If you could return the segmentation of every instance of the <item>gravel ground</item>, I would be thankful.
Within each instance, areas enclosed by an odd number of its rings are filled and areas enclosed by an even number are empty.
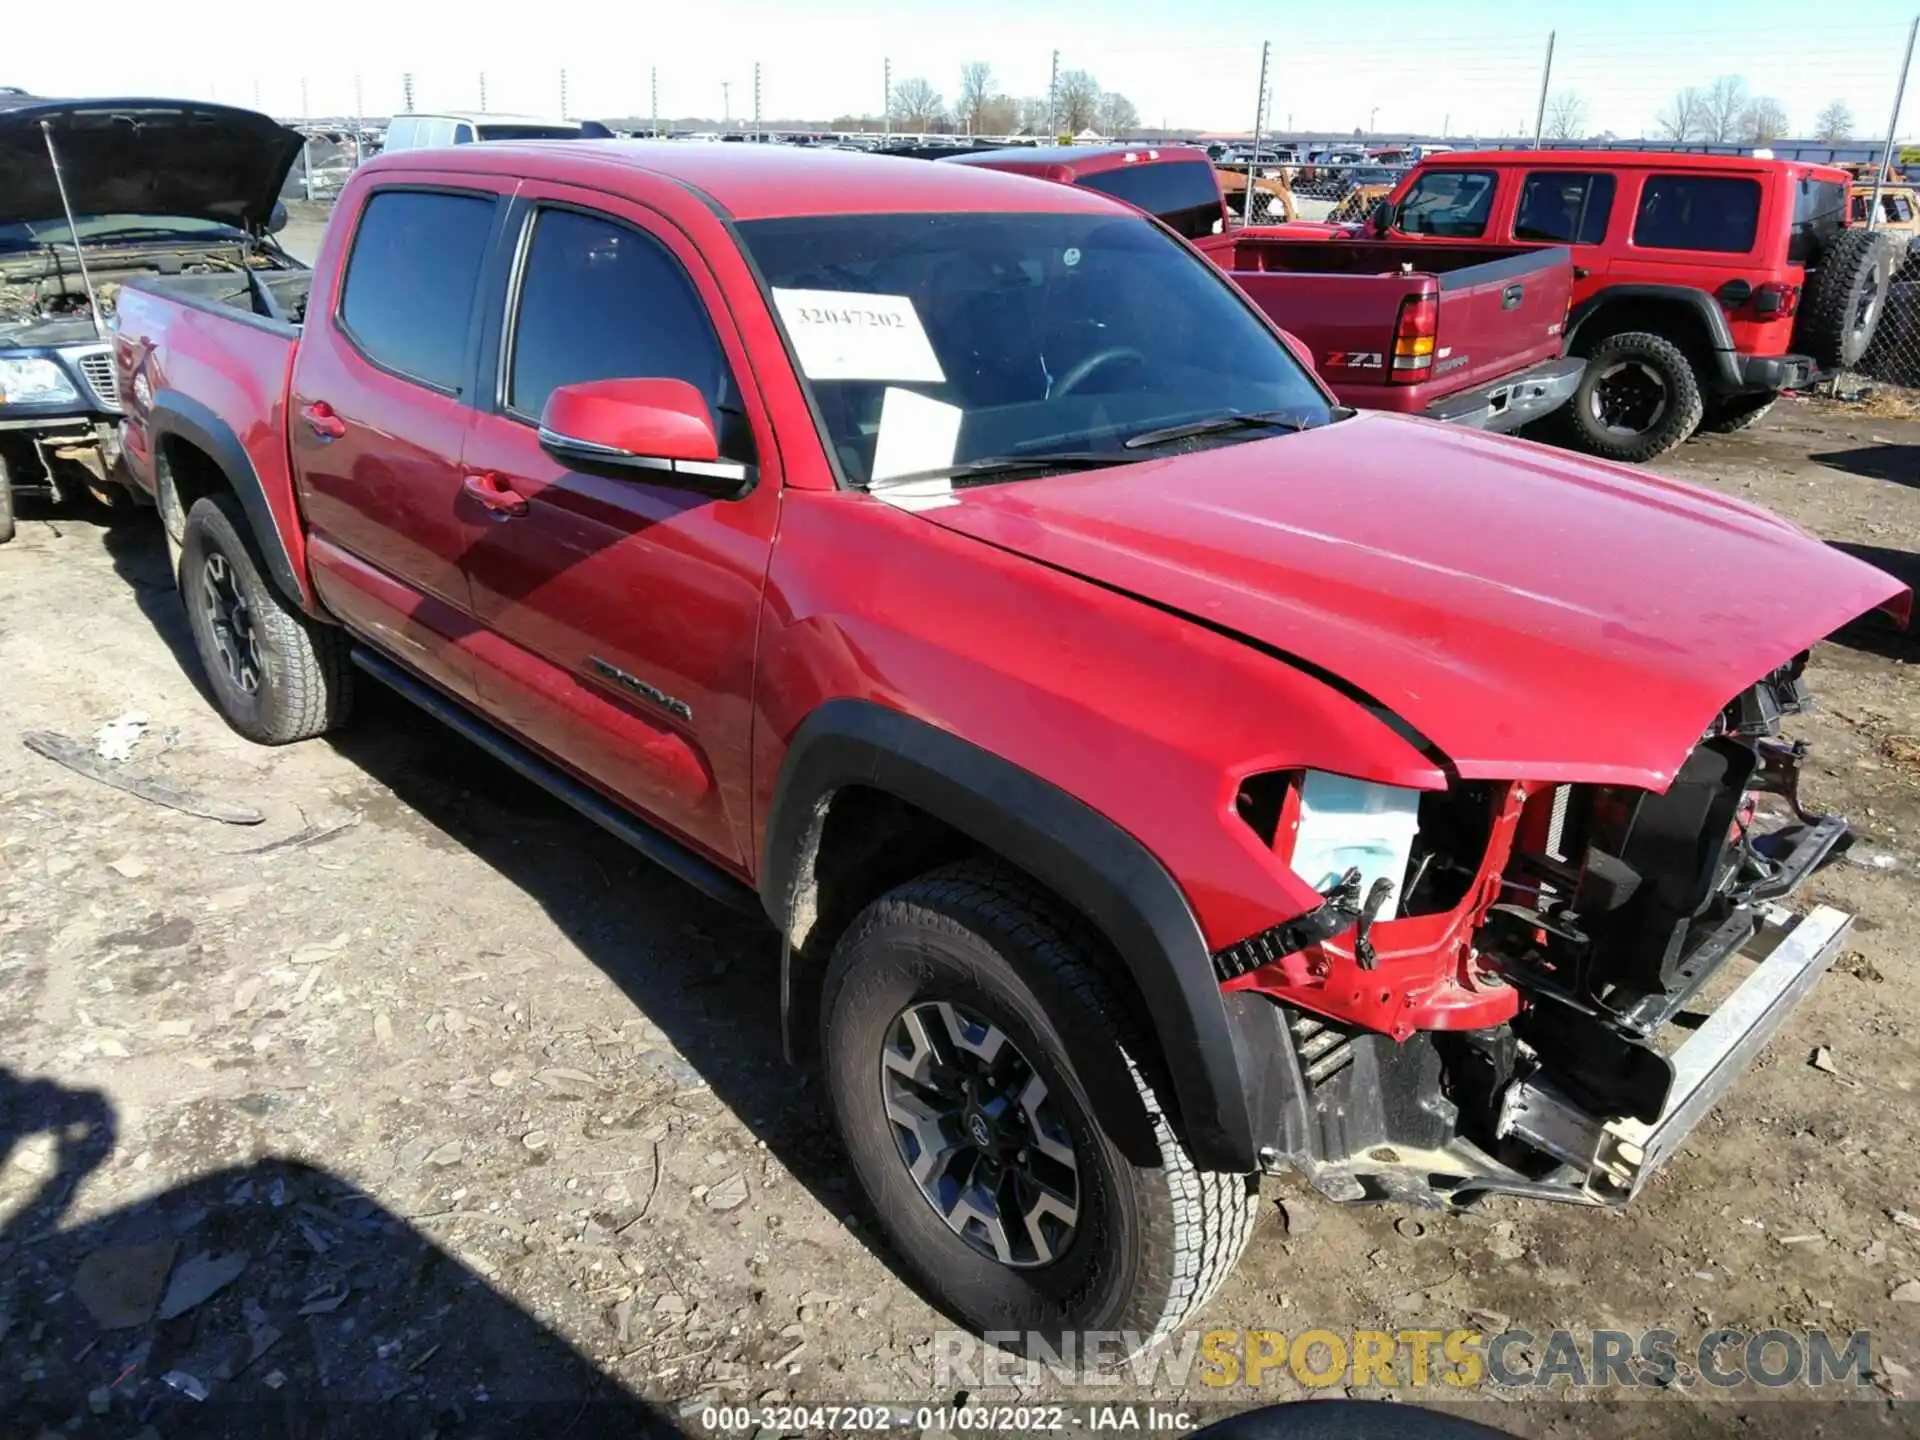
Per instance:
[[[933,1387],[933,1337],[945,1322],[903,1282],[860,1209],[812,1084],[780,1063],[772,935],[714,907],[400,702],[371,690],[354,725],[334,740],[266,751],[233,736],[204,700],[156,525],[28,516],[0,559],[0,736],[15,749],[0,779],[0,1406],[10,1433],[247,1433],[314,1417],[313,1401],[388,1400],[423,1433],[481,1433],[490,1417],[524,1413],[540,1435],[693,1423],[701,1401],[952,1401]],[[1561,1395],[1551,1409],[1484,1403],[1473,1413],[1523,1434],[1795,1434],[1906,1430],[1908,1366],[1920,1366],[1920,1173],[1910,1123],[1920,1061],[1912,921],[1920,896],[1920,696],[1907,637],[1871,621],[1815,652],[1811,802],[1856,817],[1856,857],[1817,878],[1814,897],[1858,911],[1854,948],[1676,1160],[1627,1212],[1599,1213],[1498,1201],[1457,1217],[1324,1205],[1279,1179],[1246,1260],[1194,1329],[1604,1328],[1820,1327],[1874,1332],[1876,1386],[1856,1405],[1789,1406],[1748,1387],[1708,1400],[1680,1386],[1614,1411]],[[1792,403],[1753,433],[1690,443],[1666,469],[1763,504],[1911,579],[1920,569],[1920,425]],[[130,711],[147,721],[121,768],[263,812],[253,827],[194,818],[100,785],[18,747],[21,732],[50,729],[81,740]],[[1038,1394],[1245,1403],[1310,1393],[1276,1371],[1259,1391],[1209,1389],[1195,1372],[1097,1391],[1047,1381]]]

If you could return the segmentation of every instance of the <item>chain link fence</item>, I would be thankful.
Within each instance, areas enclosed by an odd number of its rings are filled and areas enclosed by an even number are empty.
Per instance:
[[[1838,391],[1843,395],[1872,387],[1896,387],[1912,393],[1907,398],[1920,405],[1920,223],[1903,227],[1896,221],[1886,224],[1885,232],[1891,252],[1892,277],[1874,336],[1858,365],[1838,383]]]

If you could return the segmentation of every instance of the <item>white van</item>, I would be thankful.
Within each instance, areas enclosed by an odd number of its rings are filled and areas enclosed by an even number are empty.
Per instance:
[[[389,123],[383,147],[385,152],[500,140],[607,138],[612,132],[597,123],[493,113],[448,113],[444,114],[404,114],[394,116]]]

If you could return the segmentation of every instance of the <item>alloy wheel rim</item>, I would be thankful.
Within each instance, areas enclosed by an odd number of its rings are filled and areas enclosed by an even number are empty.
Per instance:
[[[257,635],[249,607],[226,557],[217,550],[208,552],[202,566],[202,607],[211,634],[213,646],[230,683],[244,694],[258,694],[263,669]]]
[[[1045,1080],[1001,1028],[948,1001],[931,1001],[906,1006],[889,1026],[881,1057],[880,1078],[883,1102],[900,1158],[925,1199],[954,1233],[979,1254],[1014,1268],[1038,1268],[1064,1254],[1077,1228],[1080,1193],[1077,1154],[1068,1128]]]
[[[1589,404],[1593,419],[1611,433],[1626,435],[1644,434],[1656,427],[1668,410],[1668,386],[1655,369],[1640,360],[1620,360],[1603,367],[1595,378]]]

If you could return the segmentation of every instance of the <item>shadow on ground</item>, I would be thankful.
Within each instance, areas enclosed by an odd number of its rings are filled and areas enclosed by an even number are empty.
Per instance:
[[[0,1070],[0,1158],[39,1177],[25,1203],[0,1218],[0,1430],[12,1435],[142,1436],[672,1436],[680,1430],[435,1243],[352,1185],[320,1169],[272,1160],[212,1173],[69,1228],[59,1228],[81,1182],[110,1156],[117,1127],[106,1097]]]
[[[1843,450],[1814,453],[1807,456],[1812,462],[1863,478],[1891,481],[1920,488],[1920,444],[1874,444]]]
[[[1920,657],[1920,628],[1905,628],[1884,612],[1876,610],[1854,620],[1829,637],[1835,642],[1852,649],[1892,659],[1907,661]],[[1828,542],[1832,548],[1880,569],[1920,596],[1920,552],[1844,542]],[[1915,624],[1920,626],[1920,610],[1916,610]]]

